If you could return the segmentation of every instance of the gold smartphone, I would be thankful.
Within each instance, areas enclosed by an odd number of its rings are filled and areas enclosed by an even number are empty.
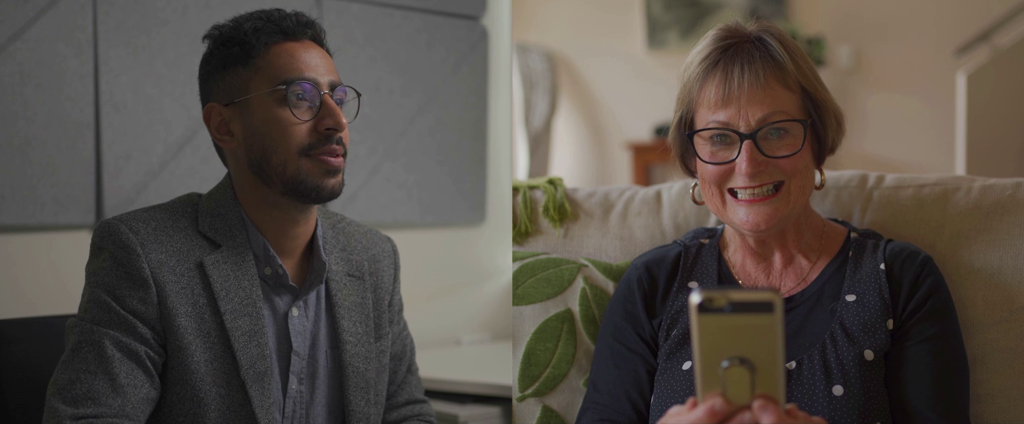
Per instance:
[[[689,296],[688,303],[697,395],[699,400],[714,392],[722,393],[735,409],[748,405],[756,395],[764,394],[770,396],[780,403],[785,403],[785,364],[784,310],[782,300],[778,293],[770,290],[744,289],[694,289]]]

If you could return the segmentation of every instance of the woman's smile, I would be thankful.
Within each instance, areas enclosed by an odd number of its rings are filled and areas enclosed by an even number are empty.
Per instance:
[[[727,191],[732,198],[742,203],[755,203],[769,200],[777,196],[784,186],[784,181],[777,181],[757,186],[740,187],[728,188]]]

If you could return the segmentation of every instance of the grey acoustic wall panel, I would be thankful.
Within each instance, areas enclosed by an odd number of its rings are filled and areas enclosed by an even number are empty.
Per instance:
[[[376,4],[384,6],[391,6],[419,10],[429,12],[463,16],[471,18],[480,18],[486,10],[486,0],[342,0]]]
[[[328,207],[361,221],[378,225],[436,225],[477,223],[484,219],[486,175],[487,34],[477,21],[361,3],[324,1],[324,22],[342,81],[359,88],[364,96],[358,120],[350,127],[350,149],[345,192]]]
[[[101,140],[103,199],[103,216],[108,217],[138,208],[167,201],[184,193],[209,191],[227,172],[216,154],[202,120],[197,81],[198,64],[204,49],[201,38],[211,25],[247,11],[268,7],[303,10],[316,18],[318,5],[313,1],[247,0],[191,0],[164,2],[125,0],[103,0],[98,2],[98,35]]]
[[[95,104],[92,2],[88,0],[40,1],[6,1],[0,1],[0,228],[89,226],[96,221]]]

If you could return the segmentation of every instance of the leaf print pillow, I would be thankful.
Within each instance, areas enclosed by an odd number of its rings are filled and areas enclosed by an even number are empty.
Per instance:
[[[616,285],[629,266],[630,261],[610,262],[588,258],[567,258],[552,256],[542,252],[513,251],[513,336],[514,422],[556,423],[574,422],[585,391],[594,349],[603,315]]]

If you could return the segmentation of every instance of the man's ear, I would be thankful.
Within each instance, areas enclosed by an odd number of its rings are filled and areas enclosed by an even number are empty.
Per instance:
[[[235,115],[223,105],[213,102],[209,102],[203,109],[203,120],[213,141],[223,149],[229,149],[237,147],[240,143],[240,135],[231,128],[232,120],[235,119]]]

